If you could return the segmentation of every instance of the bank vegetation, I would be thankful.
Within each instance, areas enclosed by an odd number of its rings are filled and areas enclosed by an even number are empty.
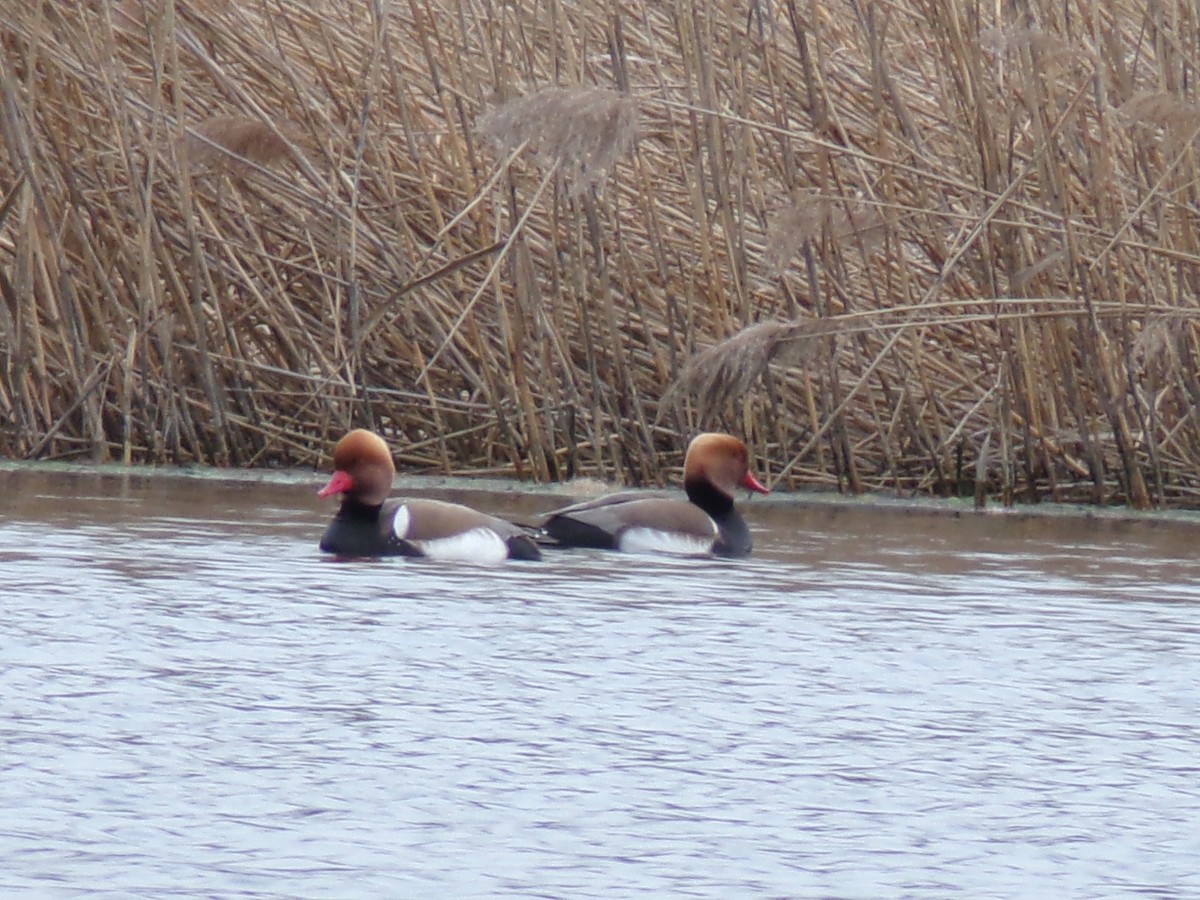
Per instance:
[[[696,430],[728,429],[748,439],[761,472],[778,486],[1180,507],[1200,505],[1200,391],[1196,293],[1200,270],[1198,14],[1193,0],[1029,0],[1005,5],[945,0],[668,0],[662,3],[456,0],[82,0],[7,0],[0,12],[0,452],[8,456],[236,466],[319,464],[341,432],[355,424],[379,429],[411,471],[504,474],[547,481],[584,474],[635,485],[669,480]]]

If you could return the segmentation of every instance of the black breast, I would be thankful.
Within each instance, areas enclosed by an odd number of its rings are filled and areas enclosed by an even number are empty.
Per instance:
[[[752,540],[749,529],[745,522],[737,512],[732,509],[723,516],[713,516],[719,530],[719,535],[712,552],[717,556],[737,558],[749,556],[752,551]]]
[[[690,501],[707,513],[718,526],[719,535],[713,549],[714,555],[726,557],[741,557],[750,556],[752,549],[752,539],[747,525],[735,509],[733,499],[703,479],[685,480],[685,489]]]
[[[382,505],[369,506],[348,498],[343,500],[338,512],[327,528],[320,542],[320,549],[324,552],[345,556],[374,556],[393,555],[399,552],[391,543],[381,515]]]

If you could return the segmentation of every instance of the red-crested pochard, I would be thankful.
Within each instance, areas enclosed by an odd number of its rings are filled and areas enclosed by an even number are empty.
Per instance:
[[[380,436],[363,429],[354,429],[336,443],[333,458],[335,470],[327,485],[318,492],[319,498],[342,494],[341,506],[321,539],[320,550],[344,556],[406,556],[481,563],[497,562],[507,558],[531,560],[540,559],[540,553],[533,539],[521,527],[462,505],[429,499],[387,500],[396,473],[390,451]]]
[[[739,486],[765,495],[768,491],[749,470],[747,449],[741,440],[725,433],[706,433],[696,436],[689,445],[684,463],[684,486],[688,500],[629,492],[623,492],[575,504],[552,512],[542,525],[542,533],[559,546],[610,549],[632,552],[741,557],[750,555],[753,543],[747,525],[734,508],[733,494]]]

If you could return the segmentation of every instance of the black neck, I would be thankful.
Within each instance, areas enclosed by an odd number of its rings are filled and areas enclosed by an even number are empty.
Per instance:
[[[355,497],[346,495],[343,499],[336,515],[336,519],[367,521],[377,521],[383,504],[370,505],[363,503]]]
[[[734,504],[733,498],[716,488],[708,480],[694,479],[685,481],[684,487],[689,500],[715,519],[723,517],[732,512]]]

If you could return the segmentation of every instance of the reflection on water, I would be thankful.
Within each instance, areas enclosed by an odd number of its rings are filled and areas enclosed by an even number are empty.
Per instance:
[[[1200,574],[1192,528],[1067,520],[964,519],[746,504],[759,550],[750,562],[678,562],[573,552],[543,562],[474,569],[417,561],[329,562],[314,547],[332,507],[315,502],[313,484],[229,484],[196,479],[123,479],[0,472],[0,609],[2,613],[0,892],[47,894],[108,890],[122,896],[611,896],[636,894],[726,896],[1060,896],[1197,895],[1200,736]],[[501,513],[509,501],[491,495],[475,502]]]

